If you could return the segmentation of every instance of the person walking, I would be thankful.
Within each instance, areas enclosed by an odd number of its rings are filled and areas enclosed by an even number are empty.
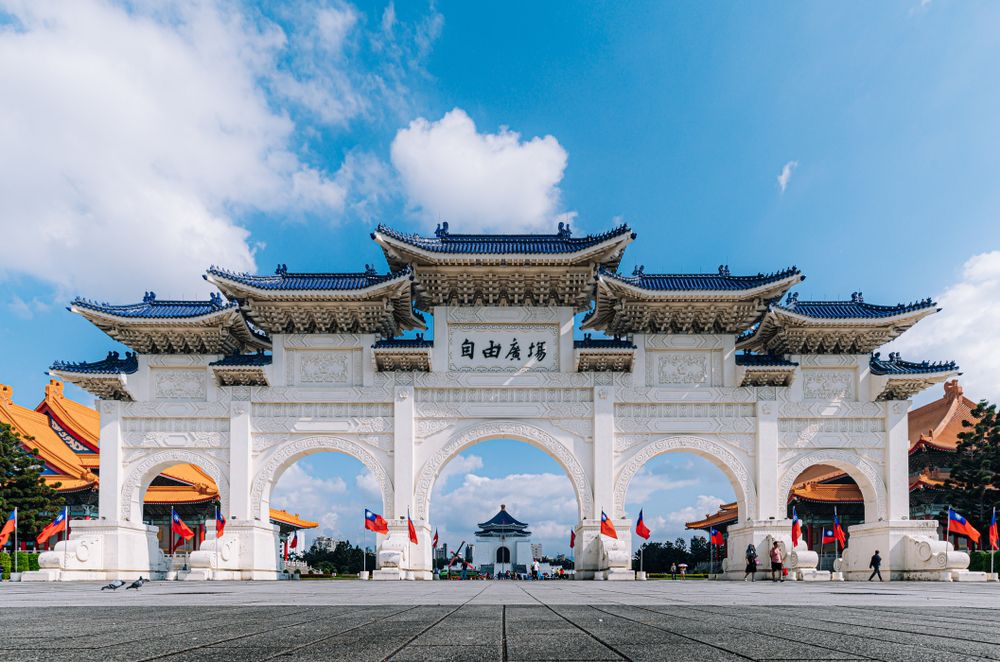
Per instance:
[[[670,567],[671,578],[672,580],[676,580],[677,567],[676,563],[672,563]]]
[[[771,563],[771,582],[778,581],[784,582],[781,551],[779,547],[779,542],[775,540],[769,554]]]
[[[882,560],[879,553],[877,549],[871,558],[869,566],[872,570],[871,574],[868,581],[872,581],[875,576],[877,575],[881,583],[883,579],[880,572],[880,567]]]
[[[755,573],[757,569],[757,554],[756,549],[753,544],[748,544],[745,554],[746,564],[744,581],[755,582]]]

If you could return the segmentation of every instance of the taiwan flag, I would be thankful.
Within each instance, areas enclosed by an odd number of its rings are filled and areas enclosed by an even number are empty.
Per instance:
[[[435,533],[433,538],[432,545],[433,548],[437,548],[439,541],[438,529],[435,529]]]
[[[6,544],[9,537],[15,530],[17,526],[17,508],[15,507],[1,530],[0,528],[0,549]]]
[[[571,530],[570,542],[569,545],[570,549],[573,549],[575,546],[575,541],[576,537],[575,530]]]
[[[642,509],[640,511],[636,526],[636,533],[644,539],[648,540],[651,534],[650,530],[644,523]]]
[[[298,546],[298,536],[297,531],[293,531],[290,539],[291,541],[289,545],[291,549],[296,549]]]
[[[998,526],[996,518],[996,510],[994,507],[993,512],[992,521],[988,533],[989,543],[992,550],[1000,549],[1000,532],[998,532]],[[0,535],[0,541],[3,540],[2,535]],[[2,546],[3,542],[0,542],[0,546]],[[15,514],[16,516],[16,509]]]
[[[821,544],[823,545],[833,543],[836,541],[836,538],[833,530],[824,528],[822,532],[822,537]]]
[[[218,507],[216,509],[216,520],[215,524],[216,538],[220,538],[223,536],[226,523],[226,519],[222,516],[220,511]]]
[[[172,507],[172,513],[171,528],[173,533],[180,537],[183,542],[194,537],[194,533],[183,521]]]
[[[791,533],[793,549],[798,546],[798,543],[801,536],[801,523],[797,515],[796,509],[793,505],[792,518],[792,528]]]
[[[381,515],[366,509],[365,512],[365,528],[379,534],[388,534],[388,527],[387,522]]]
[[[617,532],[611,520],[607,516],[603,510],[601,516],[600,534],[616,539],[617,539]]]
[[[840,523],[838,516],[835,511],[833,532],[835,540],[838,542],[841,548],[846,548],[846,535]]]
[[[724,538],[722,532],[712,528],[710,530],[710,541],[712,545],[720,546],[724,544]]]
[[[41,545],[46,542],[53,535],[66,530],[68,518],[68,509],[66,507],[54,520],[41,531],[36,540],[37,544]]]
[[[949,507],[949,518],[948,529],[950,533],[954,533],[966,536],[971,539],[973,543],[978,544],[981,536],[979,532],[969,524],[965,518]]]
[[[409,541],[413,544],[417,544],[419,543],[416,530],[408,510],[407,515]]]

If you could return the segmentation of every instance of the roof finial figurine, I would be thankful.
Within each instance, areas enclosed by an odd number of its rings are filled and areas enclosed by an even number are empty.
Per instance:
[[[156,297],[155,292],[152,291],[144,292],[143,303],[150,303],[155,301]]]
[[[728,265],[719,265],[718,272],[720,276],[729,277],[731,274]]]
[[[220,293],[216,292],[212,292],[210,295],[210,302],[213,307],[220,308],[223,306],[222,298]]]
[[[786,299],[786,306],[793,309],[795,308],[798,302],[798,292],[789,293]]]
[[[561,238],[567,238],[571,237],[571,229],[569,223],[559,222],[557,235]]]
[[[365,266],[365,275],[370,276],[374,276],[378,274],[374,266],[366,263]]]
[[[439,237],[443,237],[448,236],[449,230],[449,225],[447,221],[439,223],[435,231],[435,236]]]
[[[275,271],[275,275],[283,276],[287,274],[287,264],[278,264],[278,265]]]
[[[643,276],[644,274],[644,265],[639,265],[635,266],[632,273],[633,276]]]
[[[860,290],[856,292],[852,292],[851,299],[853,303],[864,303],[863,294]]]

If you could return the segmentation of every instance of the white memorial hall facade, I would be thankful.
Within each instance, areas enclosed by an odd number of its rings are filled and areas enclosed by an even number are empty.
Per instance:
[[[204,277],[222,292],[205,301],[168,301],[149,293],[136,305],[112,305],[77,299],[70,308],[136,352],[94,363],[56,363],[51,374],[82,386],[100,399],[100,519],[72,522],[72,538],[41,558],[43,568],[24,579],[68,580],[160,576],[167,570],[152,527],[142,523],[143,493],[156,475],[176,463],[194,463],[215,479],[228,523],[220,541],[211,537],[192,555],[187,579],[275,579],[281,572],[277,530],[267,517],[271,492],[285,468],[309,454],[335,450],[360,460],[378,481],[390,534],[379,537],[377,579],[431,578],[432,488],[444,465],[462,451],[489,438],[518,439],[542,450],[563,466],[577,496],[576,561],[579,578],[630,579],[632,514],[624,506],[629,482],[645,463],[663,453],[686,451],[708,459],[730,478],[738,500],[739,523],[730,528],[724,576],[742,578],[743,550],[752,542],[762,554],[777,539],[796,578],[828,580],[803,542],[793,550],[786,504],[795,477],[811,465],[832,465],[849,473],[864,493],[866,522],[853,527],[839,568],[846,579],[866,578],[869,556],[878,548],[893,579],[967,579],[968,556],[937,539],[935,522],[911,521],[909,517],[907,413],[911,394],[956,374],[956,366],[881,359],[873,351],[937,309],[929,299],[906,305],[874,306],[857,293],[844,302],[802,302],[790,290],[804,278],[795,267],[768,275],[732,276],[724,265],[716,274],[618,274],[624,250],[636,235],[625,225],[603,235],[574,237],[565,225],[552,235],[463,235],[450,233],[446,224],[430,237],[406,235],[380,225],[372,235],[387,256],[388,272],[296,274],[281,265],[274,275],[258,276],[211,268]],[[613,518],[620,539],[599,535],[602,510]],[[420,543],[409,543],[405,518],[410,510]],[[433,316],[433,340],[403,332],[427,330]],[[574,321],[580,312],[585,335],[575,334]]]

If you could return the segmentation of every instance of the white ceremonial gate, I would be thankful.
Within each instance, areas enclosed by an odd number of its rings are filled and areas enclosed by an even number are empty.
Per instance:
[[[166,301],[148,292],[141,304],[118,306],[77,299],[71,308],[137,353],[96,363],[56,363],[51,374],[79,385],[101,398],[100,519],[73,522],[71,539],[41,559],[43,568],[25,579],[67,580],[162,576],[166,570],[153,527],[142,524],[143,493],[156,475],[176,463],[194,463],[216,480],[228,524],[220,541],[211,537],[191,557],[190,579],[274,579],[280,576],[278,530],[267,518],[271,491],[286,467],[309,454],[333,450],[360,460],[379,483],[390,534],[379,537],[377,579],[430,579],[432,569],[430,494],[444,464],[468,447],[488,439],[516,439],[542,450],[564,467],[578,500],[576,563],[579,578],[631,579],[631,514],[624,510],[628,483],[647,461],[663,453],[686,451],[708,459],[729,477],[738,498],[739,522],[730,528],[724,577],[742,578],[743,550],[751,543],[764,553],[777,540],[796,579],[829,579],[803,541],[793,550],[787,504],[793,481],[804,469],[817,464],[838,466],[858,482],[865,499],[865,523],[853,527],[839,569],[848,580],[866,577],[869,556],[878,548],[893,579],[968,579],[968,556],[937,540],[935,522],[909,521],[907,413],[911,394],[956,374],[956,366],[882,359],[870,353],[937,309],[930,300],[899,306],[872,306],[857,292],[846,302],[813,302],[781,297],[804,277],[794,268],[768,275],[732,276],[724,265],[712,275],[617,273],[623,252],[635,236],[626,226],[599,236],[574,237],[563,225],[554,235],[456,235],[444,225],[432,237],[408,236],[381,225],[372,236],[384,250],[390,272],[300,274],[280,265],[274,276],[241,275],[212,267],[205,277],[223,293],[205,301]],[[398,334],[428,326],[419,309],[433,315],[433,341]],[[602,510],[613,518],[620,539],[599,535]],[[587,311],[582,326],[606,335],[574,337],[576,314]],[[405,516],[412,512],[420,544],[409,544]]]

